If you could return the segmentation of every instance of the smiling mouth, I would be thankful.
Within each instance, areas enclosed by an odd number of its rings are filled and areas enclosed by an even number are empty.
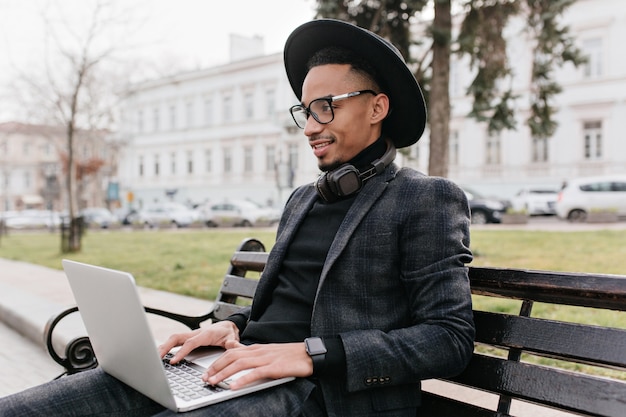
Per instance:
[[[311,148],[314,150],[321,149],[331,144],[331,141],[327,141],[323,142],[314,144],[311,144]]]

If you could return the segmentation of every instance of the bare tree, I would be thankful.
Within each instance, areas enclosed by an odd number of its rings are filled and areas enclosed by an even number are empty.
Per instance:
[[[30,118],[46,123],[65,126],[66,147],[61,153],[65,176],[64,185],[67,194],[68,222],[63,229],[61,248],[63,252],[81,251],[82,229],[79,214],[77,181],[85,174],[84,170],[77,172],[86,162],[79,160],[76,149],[78,138],[93,136],[88,132],[101,132],[112,127],[115,121],[114,106],[117,99],[115,92],[124,90],[119,84],[126,80],[114,74],[117,53],[121,48],[127,13],[116,9],[116,3],[99,0],[81,4],[88,9],[88,15],[78,23],[69,17],[76,11],[63,9],[63,2],[52,3],[41,13],[46,29],[46,49],[41,61],[42,67],[40,74],[23,72],[18,83],[28,92],[22,98],[30,110]]]

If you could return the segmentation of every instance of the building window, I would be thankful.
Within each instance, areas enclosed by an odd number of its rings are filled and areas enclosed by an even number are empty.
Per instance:
[[[274,172],[275,168],[275,146],[267,146],[266,149],[266,171]]]
[[[244,116],[246,120],[252,120],[254,117],[254,97],[252,93],[246,93],[244,96]]]
[[[267,116],[271,118],[274,114],[276,109],[276,105],[275,90],[271,89],[273,90],[267,90],[266,95],[266,111]]]
[[[296,144],[289,144],[288,147],[288,161],[291,172],[295,172],[298,168],[298,145]]]
[[[592,122],[584,122],[584,153],[585,159],[590,160],[601,159],[603,151],[602,148],[602,123],[599,121]]]
[[[532,162],[547,162],[549,158],[548,157],[548,138],[532,138]]]
[[[244,150],[244,172],[245,172],[249,173],[253,171],[253,151],[252,147],[245,147]]]
[[[212,100],[208,98],[204,100],[204,124],[208,126],[213,124],[213,102]]]
[[[223,153],[224,161],[224,173],[228,173],[232,172],[232,159],[231,150],[229,149],[224,149]]]
[[[173,152],[170,154],[171,166],[171,174],[174,175],[176,174],[176,154],[177,153]]]
[[[486,164],[491,165],[497,165],[501,163],[500,155],[501,143],[499,135],[491,135],[487,137],[486,148]]]
[[[189,174],[193,174],[193,153],[192,151],[188,151],[187,154],[187,173]]]
[[[194,125],[194,105],[192,101],[187,101],[185,106],[186,108],[186,127],[191,129]]]
[[[176,129],[177,125],[176,112],[176,107],[175,105],[171,105],[169,108],[170,122],[170,129],[172,130]]]
[[[144,119],[143,121],[144,115],[142,110],[139,110],[137,114],[137,129],[140,133],[144,131]]]
[[[160,127],[160,112],[158,108],[154,108],[153,113],[153,131],[158,131]]]
[[[30,172],[24,172],[24,187],[26,188],[30,188],[31,186],[31,177]]]
[[[449,144],[449,164],[455,166],[459,164],[459,133],[455,130],[450,131]]]
[[[139,157],[138,166],[138,173],[139,177],[143,177],[144,175],[144,160],[143,156],[141,156]]]
[[[582,46],[583,53],[587,56],[588,60],[583,69],[584,78],[589,79],[598,78],[602,76],[602,38],[591,38],[583,41]]]
[[[159,176],[160,167],[159,164],[159,155],[155,155],[154,158],[154,172],[155,176]]]
[[[223,122],[226,123],[232,121],[233,114],[231,113],[233,112],[232,105],[232,97],[230,96],[225,96],[223,99]]]
[[[205,172],[207,173],[211,173],[212,171],[212,154],[211,150],[207,149],[204,154],[205,158]]]

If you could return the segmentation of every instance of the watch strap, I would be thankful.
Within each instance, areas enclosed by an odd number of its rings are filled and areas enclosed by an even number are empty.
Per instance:
[[[313,376],[318,375],[322,372],[325,367],[326,361],[326,355],[327,351],[324,343],[322,339],[318,337],[313,337],[305,339],[305,344],[307,353],[311,358],[313,365]]]

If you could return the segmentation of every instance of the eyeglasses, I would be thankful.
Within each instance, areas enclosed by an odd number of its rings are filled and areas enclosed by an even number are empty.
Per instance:
[[[292,106],[290,110],[291,115],[295,123],[299,128],[304,129],[309,116],[313,116],[316,121],[321,124],[327,124],[333,121],[334,117],[333,103],[342,100],[358,96],[366,93],[376,95],[378,94],[371,90],[361,90],[330,97],[324,97],[312,100],[308,107],[300,104]]]

